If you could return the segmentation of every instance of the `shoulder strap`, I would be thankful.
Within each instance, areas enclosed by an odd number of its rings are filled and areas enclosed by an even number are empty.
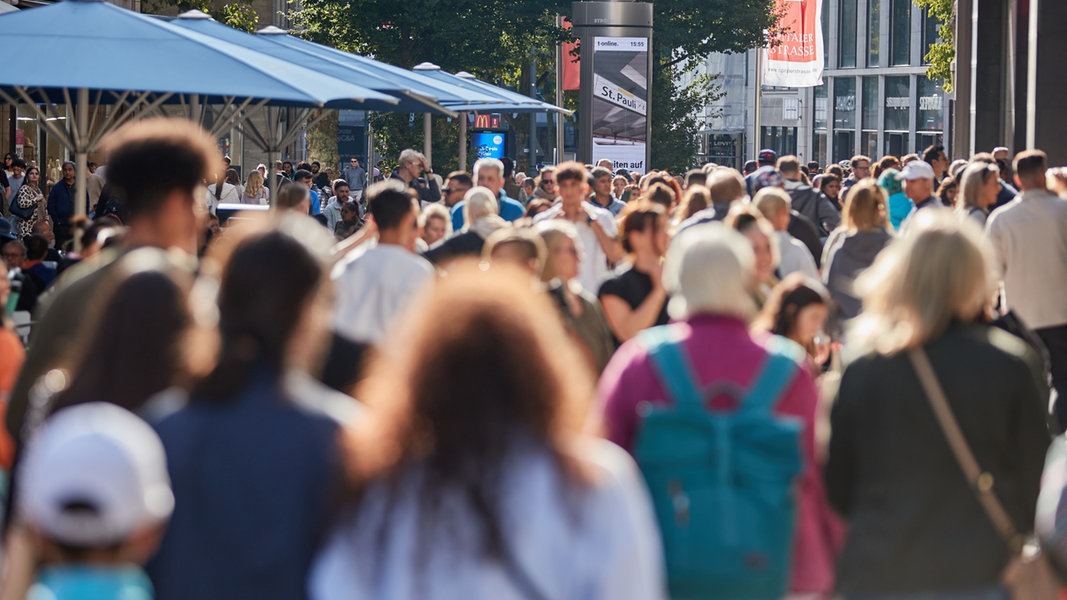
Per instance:
[[[674,335],[671,326],[659,326],[642,331],[639,335],[640,342],[646,349],[652,366],[660,382],[676,405],[703,406],[703,398],[694,379],[694,372],[680,340]]]
[[[784,392],[788,384],[792,381],[798,367],[799,358],[798,353],[802,356],[803,348],[791,341],[780,336],[773,336],[766,345],[769,355],[754,383],[745,397],[743,405],[745,410],[762,411],[771,409]]]
[[[922,348],[914,348],[908,355],[941,428],[958,463],[976,494],[988,517],[1003,539],[1014,549],[1021,548],[1022,542],[1010,517],[993,491],[994,479],[991,473],[982,470],[968,445],[948,402],[927,355]]]

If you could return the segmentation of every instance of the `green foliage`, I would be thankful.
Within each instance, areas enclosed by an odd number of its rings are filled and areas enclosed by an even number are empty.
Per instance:
[[[665,169],[675,173],[683,173],[690,167],[694,166],[698,150],[695,134],[703,128],[704,124],[695,114],[712,100],[722,96],[713,76],[699,76],[684,84],[680,83],[682,73],[690,69],[684,66],[662,64],[654,71],[651,101],[653,114],[651,143],[652,168]]]
[[[337,141],[338,133],[338,112],[330,109],[326,116],[313,127],[308,129],[307,140],[308,155],[310,160],[318,160],[324,170],[328,167],[334,169],[336,177],[340,175],[336,172],[340,160]],[[312,118],[318,116],[313,114]]]
[[[714,52],[742,52],[765,44],[768,37],[772,38],[780,33],[778,22],[779,12],[776,7],[776,0],[657,0],[654,5],[654,43],[660,49],[670,49],[668,64],[680,64],[693,59],[700,59]]]
[[[939,40],[931,44],[925,57],[930,64],[927,70],[927,77],[933,80],[941,80],[945,91],[951,93],[953,89],[953,84],[951,66],[955,58],[955,50],[953,24],[954,18],[954,0],[913,0],[918,7],[927,9],[940,23],[938,31]]]
[[[181,13],[190,10],[200,10],[208,14],[217,21],[239,30],[253,32],[258,28],[258,17],[252,6],[252,0],[238,0],[221,5],[207,0],[147,0],[143,5],[144,12],[158,14],[171,14],[175,12]]]

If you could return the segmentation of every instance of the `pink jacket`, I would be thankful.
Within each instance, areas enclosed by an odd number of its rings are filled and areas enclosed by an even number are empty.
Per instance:
[[[806,466],[800,485],[791,592],[799,593],[831,593],[834,586],[834,559],[842,537],[841,526],[830,510],[819,468],[816,464],[814,426],[818,392],[807,368],[798,368],[796,377],[776,406],[776,414],[799,417],[805,425],[802,440]],[[745,324],[736,318],[720,316],[698,316],[670,326],[680,329],[686,350],[702,386],[718,381],[731,381],[748,388],[767,358],[767,352],[762,345],[751,337]],[[607,437],[627,450],[632,451],[640,421],[636,408],[642,401],[665,402],[668,393],[662,388],[645,352],[638,342],[631,340],[619,349],[602,374],[598,391]],[[712,409],[728,408],[712,403]]]

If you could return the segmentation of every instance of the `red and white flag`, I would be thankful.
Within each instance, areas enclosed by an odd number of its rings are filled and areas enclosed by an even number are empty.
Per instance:
[[[779,22],[783,33],[775,41],[776,45],[764,50],[763,71],[763,85],[796,88],[817,86],[822,84],[822,74],[824,63],[824,43],[821,24],[821,0],[777,0],[778,6],[784,13]]]

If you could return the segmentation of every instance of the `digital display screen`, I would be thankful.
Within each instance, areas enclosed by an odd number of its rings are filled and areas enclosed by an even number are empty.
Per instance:
[[[503,159],[506,154],[507,133],[500,131],[471,132],[471,145],[472,153],[477,159],[486,158]]]

